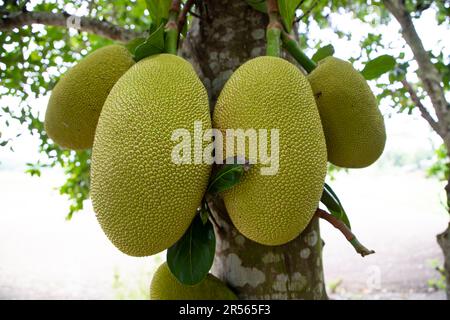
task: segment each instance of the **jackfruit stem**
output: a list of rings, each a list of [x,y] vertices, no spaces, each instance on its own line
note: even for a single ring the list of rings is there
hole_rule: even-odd
[[[267,27],[266,34],[266,55],[269,56],[280,57],[281,53],[281,35],[282,25],[280,21],[278,5],[278,0],[267,0],[267,4],[269,19],[269,23]]]
[[[275,26],[271,26],[271,24],[269,24],[266,34],[267,42],[266,55],[269,56],[280,57],[281,53],[281,38],[280,40],[281,33],[281,29]]]
[[[360,243],[356,237],[352,232],[343,222],[327,212],[321,209],[317,209],[316,213],[316,217],[323,219],[328,222],[341,232],[350,243],[355,249],[357,253],[363,257],[375,253],[375,251],[367,249],[365,246]]]
[[[307,73],[311,73],[318,65],[306,55],[301,49],[298,43],[295,38],[284,30],[281,33],[281,37],[283,44],[285,48],[300,65],[304,68]]]
[[[165,27],[165,52],[176,55],[178,51],[178,44],[179,32],[178,25],[177,21],[180,10],[181,0],[173,0],[169,12],[169,16],[168,21]]]

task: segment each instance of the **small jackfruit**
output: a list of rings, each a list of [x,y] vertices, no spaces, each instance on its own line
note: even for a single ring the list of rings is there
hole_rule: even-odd
[[[279,169],[275,175],[262,175],[260,169],[266,166],[260,159],[243,177],[238,185],[223,193],[223,198],[232,221],[238,230],[249,239],[264,245],[281,245],[294,239],[305,229],[315,212],[322,193],[327,166],[327,158],[324,134],[312,91],[307,79],[294,65],[280,58],[270,57],[258,57],[247,62],[235,71],[224,87],[218,99],[213,116],[213,126],[221,130],[226,137],[226,129],[256,129],[266,129],[268,138],[267,148],[271,151],[271,131],[275,129],[279,131]],[[244,155],[235,150],[236,157],[249,159],[249,148]],[[224,158],[230,158],[227,153]]]
[[[61,78],[52,91],[45,117],[45,129],[49,137],[62,147],[77,150],[92,148],[97,122],[103,105],[111,89],[118,80],[134,63],[132,56],[124,46],[118,45],[109,45],[95,51],[84,58]]]
[[[308,75],[317,103],[323,126],[327,144],[328,160],[337,166],[349,168],[361,168],[369,166],[379,158],[384,150],[386,139],[386,132],[383,117],[377,106],[377,101],[365,79],[350,63],[333,57],[328,57],[321,61],[316,69]]]
[[[106,101],[100,116],[93,146],[91,173],[91,195],[94,209],[102,229],[114,245],[123,252],[132,256],[146,256],[155,254],[168,248],[181,238],[189,226],[200,204],[208,183],[211,167],[207,164],[177,164],[172,161],[172,135],[176,129],[187,130],[192,137],[194,130],[194,121],[200,121],[205,131],[211,128],[208,96],[204,87],[190,63],[179,57],[168,54],[160,54],[141,60],[122,76],[113,88]]]
[[[199,284],[191,286],[181,284],[171,272],[166,262],[158,268],[153,277],[150,288],[150,299],[153,300],[237,300],[236,295],[220,280],[211,274],[209,274]]]

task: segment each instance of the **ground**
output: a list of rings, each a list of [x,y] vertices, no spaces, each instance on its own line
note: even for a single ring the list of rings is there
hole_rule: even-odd
[[[0,170],[0,192],[1,196],[0,209],[0,299],[80,299],[145,298],[152,272],[164,260],[164,255],[150,258],[134,258],[123,255],[112,246],[103,234],[96,221],[89,203],[84,211],[75,215],[72,221],[65,221],[64,217],[67,210],[67,201],[53,188],[62,182],[62,176],[55,172],[44,172],[42,179],[29,177],[17,170]],[[448,218],[440,202],[442,185],[435,180],[427,179],[418,171],[409,172],[404,170],[393,175],[369,169],[353,171],[349,174],[340,174],[333,184],[348,212],[355,232],[363,243],[376,251],[376,255],[361,258],[335,229],[322,222],[322,236],[325,242],[324,255],[325,275],[330,296],[335,299],[444,299],[443,291],[430,288],[429,279],[437,279],[438,275],[431,265],[432,261],[441,261],[441,254],[434,237],[445,228]]]
[[[445,299],[444,291],[436,291],[428,284],[431,279],[440,279],[438,274],[433,267],[433,263],[442,264],[442,254],[436,242],[436,235],[444,230],[449,219],[440,200],[444,193],[440,191],[442,185],[433,180],[424,178],[421,173],[404,171],[393,174],[378,175],[377,171],[368,169],[354,172],[348,175],[340,175],[332,184],[344,204],[352,222],[352,228],[361,242],[371,249],[375,250],[376,254],[362,258],[356,254],[340,235],[329,225],[322,224],[323,238],[325,242],[324,253],[324,260],[326,280],[329,285],[330,296],[335,298],[370,299]],[[336,287],[336,294],[332,291]]]

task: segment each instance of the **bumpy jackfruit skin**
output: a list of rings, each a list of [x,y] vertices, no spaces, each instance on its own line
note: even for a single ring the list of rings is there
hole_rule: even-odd
[[[113,86],[126,71],[135,63],[130,52],[122,45],[110,45],[99,49],[88,55],[66,73],[55,86],[50,96],[45,118],[45,129],[49,137],[62,147],[77,150],[92,148],[96,127],[101,110],[106,99]]]
[[[171,272],[166,263],[164,263],[158,268],[153,277],[150,288],[150,299],[153,300],[237,300],[236,296],[224,283],[214,276],[209,273],[204,280],[197,285],[191,286],[181,284]]]
[[[166,54],[161,54],[144,59],[137,63],[116,83],[106,101],[99,119],[92,155],[91,179],[91,195],[93,206],[102,229],[114,245],[123,252],[132,256],[148,256],[164,250],[171,246],[184,234],[191,222],[201,201],[207,185],[210,173],[210,166],[205,164],[192,164],[176,165],[171,158],[172,148],[180,141],[171,141],[172,134],[175,129],[187,129],[193,138],[194,121],[201,121],[204,130],[211,129],[211,124],[207,92],[190,64],[177,56]]]
[[[292,64],[282,59],[273,57],[258,57],[247,62],[238,69],[227,82],[218,99],[213,118],[213,125],[224,133],[226,129],[279,129],[279,172],[275,175],[261,175],[260,168],[268,166],[258,161],[243,177],[239,184],[223,194],[225,204],[233,223],[240,232],[248,238],[263,245],[281,245],[297,237],[305,228],[316,211],[323,187],[327,163],[327,158],[324,134],[311,88],[305,76]],[[248,149],[245,156],[249,160]],[[224,150],[225,158],[229,157]],[[240,157],[244,156],[236,153]]]
[[[308,77],[314,92],[322,121],[327,144],[328,160],[338,166],[348,168],[361,168],[369,166],[377,160],[383,152],[386,140],[386,135],[383,117],[378,108],[376,99],[363,76],[347,62],[333,57],[328,57],[321,61],[318,66]]]

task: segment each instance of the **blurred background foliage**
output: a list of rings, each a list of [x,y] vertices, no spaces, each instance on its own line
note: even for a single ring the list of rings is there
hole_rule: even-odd
[[[84,200],[88,198],[89,192],[89,177],[90,151],[77,151],[63,150],[52,142],[47,136],[44,130],[42,114],[37,114],[31,104],[34,99],[47,95],[64,72],[91,51],[113,42],[94,34],[58,27],[34,25],[0,33],[0,43],[2,47],[0,54],[0,76],[1,80],[0,97],[11,96],[18,98],[18,104],[10,106],[1,106],[2,110],[0,122],[2,127],[8,127],[14,120],[21,124],[24,130],[28,130],[39,138],[39,147],[42,157],[35,163],[28,163],[27,173],[40,176],[42,168],[60,166],[65,172],[67,179],[64,185],[59,188],[60,193],[69,197],[72,202],[66,217],[71,218],[73,213],[82,209]],[[150,21],[145,2],[133,0],[127,1],[122,0],[110,1],[99,0],[87,1],[23,1],[0,1],[0,13],[11,13],[24,10],[31,11],[44,11],[56,13],[66,12],[70,14],[83,15],[120,25],[126,28],[144,30]],[[2,140],[0,135],[0,147],[14,149],[14,139]]]
[[[43,125],[43,114],[38,114],[32,104],[35,98],[46,96],[64,72],[88,53],[112,42],[97,35],[65,28],[36,25],[0,32],[0,76],[1,82],[0,97],[15,97],[13,105],[2,105],[0,112],[0,127],[9,127],[13,121],[20,124],[21,130],[27,130],[38,137],[41,157],[37,162],[27,164],[28,174],[40,176],[42,168],[60,166],[66,174],[66,181],[59,189],[60,193],[69,197],[72,202],[68,211],[68,219],[75,212],[83,208],[83,202],[89,196],[89,177],[90,151],[73,151],[63,150],[54,144],[46,135]],[[338,0],[329,1],[297,0],[298,6],[296,13],[301,46],[305,49],[317,49],[330,44],[317,41],[309,30],[312,25],[331,30],[341,39],[352,39],[352,30],[344,30],[331,23],[330,14],[335,13],[351,14],[353,18],[370,27],[373,32],[369,32],[360,43],[361,52],[358,57],[346,57],[357,66],[363,66],[370,60],[387,53],[395,56],[397,64],[394,70],[390,71],[388,77],[380,77],[373,82],[379,90],[378,95],[379,102],[389,104],[394,112],[404,112],[411,113],[415,107],[407,92],[399,82],[407,74],[414,74],[417,70],[417,64],[403,52],[389,50],[383,42],[382,35],[376,31],[379,26],[388,24],[393,19],[380,1]],[[124,28],[140,31],[146,30],[150,23],[150,16],[144,0],[78,0],[74,1],[56,0],[42,1],[12,0],[0,0],[0,16],[7,15],[25,10],[29,11],[66,12],[70,14],[81,15],[116,24]],[[448,24],[450,20],[450,2],[445,0],[435,1],[407,0],[405,5],[416,20],[427,10],[434,10],[437,24]],[[436,150],[434,163],[428,170],[429,175],[443,180],[448,178],[449,172],[447,150],[442,146]],[[445,91],[448,91],[450,74],[448,58],[443,53],[443,43],[441,48],[434,48],[429,52],[435,65],[444,77]],[[14,149],[14,143],[20,132],[10,137],[0,137],[0,148]],[[411,79],[419,97],[424,97],[425,93],[416,77]],[[339,169],[331,165],[330,177]],[[394,161],[403,161],[399,158]]]

